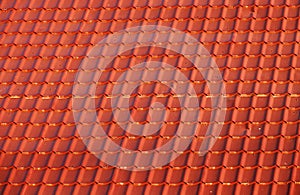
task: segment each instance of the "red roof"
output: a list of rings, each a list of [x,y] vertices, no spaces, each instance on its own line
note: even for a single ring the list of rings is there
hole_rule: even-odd
[[[189,0],[169,1],[122,1],[110,0],[70,1],[48,0],[38,1],[20,0],[14,1],[2,0],[0,6],[0,194],[32,193],[87,194],[105,193],[154,194],[158,193],[171,194],[175,193],[226,194],[259,194],[300,194],[300,141],[299,136],[300,112],[300,62],[299,58],[300,46],[300,0],[293,0],[193,1]],[[214,107],[208,94],[207,82],[195,69],[194,65],[180,53],[164,50],[142,47],[116,55],[110,66],[102,74],[95,91],[95,111],[106,136],[101,143],[94,140],[98,151],[91,151],[84,142],[85,137],[78,132],[78,121],[74,118],[73,91],[81,65],[95,46],[109,36],[128,28],[153,25],[175,29],[199,42],[208,52],[218,67],[226,92],[226,114],[219,133],[214,144],[205,155],[199,155],[199,150],[204,140]],[[140,63],[149,61],[164,62],[173,66],[184,74],[193,85],[199,102],[199,115],[195,121],[198,125],[196,135],[185,131],[192,141],[184,151],[179,152],[171,147],[164,151],[166,155],[179,154],[177,158],[160,167],[149,168],[143,171],[130,171],[110,164],[103,158],[99,158],[98,153],[106,153],[105,143],[111,140],[118,145],[131,151],[144,151],[153,150],[166,144],[174,135],[180,123],[180,107],[178,98],[161,80],[156,71],[153,82],[145,82],[129,95],[131,114],[136,124],[146,124],[149,120],[149,111],[153,102],[158,102],[156,109],[166,108],[167,117],[151,116],[162,124],[160,131],[148,136],[135,136],[125,131],[113,116],[114,112],[111,106],[113,86],[118,84],[118,79],[122,73]],[[136,73],[126,78],[141,81]],[[149,167],[159,159],[152,158],[149,162]],[[84,106],[85,96],[77,103]],[[177,74],[171,80],[176,81],[181,80]],[[135,159],[137,164],[144,159]],[[117,109],[122,110],[122,106],[117,105]],[[88,133],[89,137],[98,137]],[[116,165],[121,163],[116,160]]]

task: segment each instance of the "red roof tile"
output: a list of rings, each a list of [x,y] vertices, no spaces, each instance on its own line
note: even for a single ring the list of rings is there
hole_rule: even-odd
[[[169,1],[112,1],[108,0],[70,1],[47,0],[41,1],[5,0],[0,2],[0,194],[32,193],[85,194],[111,193],[146,194],[171,194],[175,193],[192,194],[296,194],[300,193],[300,156],[299,151],[300,97],[299,22],[300,0],[193,1],[189,0]],[[171,50],[149,47],[140,47],[118,55],[102,74],[98,81],[94,100],[98,119],[107,137],[100,137],[89,125],[95,121],[89,121],[84,132],[78,134],[78,121],[74,120],[74,113],[82,112],[72,107],[72,91],[82,62],[92,48],[107,36],[126,28],[146,25],[157,25],[171,27],[192,36],[204,46],[215,61],[223,78],[226,91],[226,113],[223,125],[215,143],[204,156],[199,155],[199,150],[205,139],[206,132],[215,106],[209,94],[209,89],[204,78],[184,56]],[[145,124],[151,120],[156,126],[161,125],[160,131],[148,136],[139,136],[126,132],[113,116],[114,109],[123,109],[124,104],[117,99],[124,91],[119,91],[116,96],[112,96],[114,86],[123,84],[118,81],[119,76],[129,68],[147,61],[163,62],[174,66],[174,70],[180,70],[193,85],[199,104],[190,109],[200,109],[200,113],[193,118],[186,115],[192,121],[196,121],[183,134],[188,138],[192,138],[192,142],[178,157],[162,167],[141,171],[129,171],[106,164],[105,159],[98,159],[99,155],[105,153],[110,140],[126,149],[136,151],[147,151],[155,149],[171,141],[179,126],[182,107],[179,100],[165,83],[148,82],[141,85],[129,95],[131,114],[136,124]],[[180,75],[159,74],[154,70],[153,80],[158,81],[164,79],[179,81]],[[171,145],[163,151],[168,158],[180,151],[179,145]],[[142,80],[136,71],[126,75],[125,81],[138,82]],[[83,97],[75,103],[82,107],[87,104],[88,91],[81,91]],[[191,44],[187,51],[192,58],[197,53],[198,48]],[[148,163],[148,168],[160,160],[153,157]],[[137,165],[146,159],[137,156],[134,163]],[[188,89],[182,87],[179,95],[184,95]],[[117,108],[111,108],[111,101],[116,101]],[[97,150],[91,151],[87,146],[95,146]],[[196,135],[192,130],[198,122]],[[148,113],[153,110],[157,111],[155,116]],[[117,165],[121,164],[117,156],[115,160]],[[123,124],[129,124],[128,119],[124,119]],[[187,43],[183,39],[178,45]],[[206,74],[209,69],[201,68]],[[85,138],[90,140],[86,147]]]

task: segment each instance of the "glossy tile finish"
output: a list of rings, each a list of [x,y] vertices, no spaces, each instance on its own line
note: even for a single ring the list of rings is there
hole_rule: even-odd
[[[300,0],[271,0],[215,1],[189,0],[167,1],[117,1],[106,0],[72,1],[46,0],[40,1],[18,0],[14,1],[4,0],[0,2],[0,194],[32,193],[87,194],[109,193],[148,194],[198,194],[300,194],[300,139],[299,132],[300,124],[300,44]],[[206,132],[212,108],[211,101],[206,95],[208,90],[203,77],[194,70],[193,66],[180,55],[151,48],[137,48],[130,52],[119,55],[102,76],[97,84],[95,103],[97,107],[98,118],[109,138],[127,149],[143,151],[154,149],[166,143],[175,132],[178,125],[180,105],[177,98],[171,96],[171,91],[165,86],[153,82],[144,84],[131,94],[130,103],[133,118],[140,123],[146,123],[149,119],[148,113],[152,102],[159,102],[167,107],[167,117],[156,116],[152,119],[163,124],[160,131],[148,137],[133,136],[123,130],[114,120],[110,103],[114,97],[109,97],[119,75],[131,66],[151,60],[168,63],[183,72],[193,84],[200,101],[201,113],[196,121],[200,121],[199,130],[188,149],[176,159],[162,168],[139,172],[131,172],[109,166],[102,162],[86,149],[76,130],[76,124],[73,118],[71,97],[76,74],[81,62],[94,45],[111,33],[130,27],[147,24],[157,24],[175,28],[191,35],[202,43],[216,62],[225,81],[227,104],[226,115],[224,125],[215,145],[205,156],[199,156],[197,152]],[[97,152],[101,152],[105,146],[105,139]],[[174,80],[180,79],[175,75]],[[85,104],[84,98],[81,104]]]

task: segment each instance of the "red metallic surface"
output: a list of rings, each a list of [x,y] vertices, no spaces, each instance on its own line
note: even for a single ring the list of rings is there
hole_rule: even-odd
[[[124,194],[300,194],[300,58],[300,0],[247,0],[199,1],[185,0],[171,1],[77,0],[71,1],[49,0],[36,1],[22,0],[2,0],[0,7],[0,194],[34,193],[49,194],[97,194],[101,193]],[[76,74],[79,66],[89,50],[107,35],[129,27],[148,24],[162,25],[178,29],[193,36],[203,44],[216,62],[225,82],[227,101],[226,117],[222,131],[215,144],[205,156],[199,156],[197,152],[204,137],[212,108],[209,99],[205,95],[207,91],[205,81],[179,54],[146,48],[135,49],[132,53],[126,53],[119,56],[99,81],[95,101],[99,119],[109,138],[124,147],[134,150],[150,150],[162,145],[174,134],[178,120],[178,100],[170,98],[171,92],[164,86],[153,83],[144,84],[131,96],[132,117],[139,122],[146,122],[150,103],[157,101],[167,105],[168,116],[159,133],[146,137],[130,136],[117,125],[112,117],[112,111],[108,106],[110,100],[106,95],[111,94],[112,82],[127,68],[148,60],[164,61],[181,70],[195,85],[197,95],[201,100],[200,128],[191,145],[184,153],[164,167],[140,172],[133,172],[115,168],[104,163],[87,150],[76,130],[76,124],[73,118],[71,96]],[[143,98],[137,94],[144,94]]]

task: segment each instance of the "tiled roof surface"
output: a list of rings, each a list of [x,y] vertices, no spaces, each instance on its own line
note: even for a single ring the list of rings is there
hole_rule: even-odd
[[[0,193],[8,194],[29,193],[53,193],[68,194],[111,193],[148,194],[153,193],[176,194],[181,193],[200,194],[259,194],[300,194],[300,141],[299,132],[300,114],[300,43],[300,0],[227,0],[201,1],[184,0],[172,1],[78,0],[71,1],[49,0],[36,1],[24,0],[2,0],[0,6]],[[174,132],[178,123],[177,103],[165,86],[154,83],[147,83],[139,87],[139,91],[133,94],[132,115],[139,123],[147,122],[147,114],[151,101],[158,101],[168,105],[169,116],[159,132],[155,135],[143,137],[128,135],[115,123],[110,109],[105,109],[112,81],[123,70],[137,63],[149,60],[164,61],[180,69],[190,76],[191,82],[195,81],[196,91],[201,100],[200,105],[201,112],[199,132],[188,149],[176,159],[163,167],[144,171],[127,171],[105,164],[86,148],[77,132],[72,110],[72,89],[79,66],[91,48],[106,36],[125,28],[149,24],[166,26],[178,29],[193,36],[203,44],[217,64],[225,82],[227,102],[226,116],[222,131],[213,147],[203,156],[198,156],[199,145],[203,139],[211,111],[203,78],[194,78],[193,70],[180,55],[143,48],[136,49],[134,53],[118,55],[106,77],[98,85],[95,101],[98,107],[99,118],[109,138],[126,148],[134,150],[149,150],[165,143]],[[141,97],[137,94],[148,94]]]

